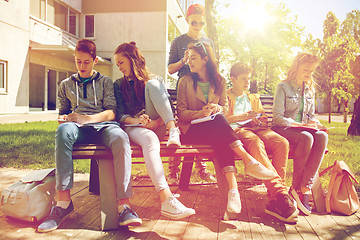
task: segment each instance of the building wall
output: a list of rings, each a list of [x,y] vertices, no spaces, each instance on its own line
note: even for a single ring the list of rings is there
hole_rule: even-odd
[[[165,77],[167,72],[167,51],[166,47],[167,41],[167,0],[140,0],[128,1],[124,0],[116,1],[105,0],[100,2],[95,0],[88,0],[83,3],[83,10],[82,14],[95,14],[95,36],[94,40],[97,46],[98,51],[98,55],[112,60],[113,64],[113,73],[111,77],[115,80],[122,75],[117,68],[113,60],[113,52],[119,44],[126,42],[135,41],[137,46],[143,54],[147,61],[147,65],[153,73],[159,74],[160,76]],[[82,21],[80,24],[83,25]]]
[[[0,93],[0,113],[28,112],[29,94],[29,60],[28,56],[29,40],[29,1],[14,0],[9,2],[1,0],[0,5],[0,60],[7,62],[7,92],[3,93]]]
[[[0,48],[0,60],[7,62],[7,91],[0,94],[0,114],[28,112],[31,100],[36,105],[41,105],[43,95],[47,93],[46,85],[39,86],[39,92],[35,91],[33,85],[45,83],[46,72],[58,71],[59,75],[64,76],[64,71],[68,74],[76,71],[73,59],[69,58],[69,51],[65,57],[46,50],[40,51],[32,50],[29,46],[34,43],[46,45],[69,45],[74,46],[77,40],[84,36],[84,20],[85,14],[95,14],[95,36],[92,40],[96,42],[99,56],[112,60],[112,66],[105,62],[101,62],[94,68],[102,73],[115,79],[122,75],[118,70],[112,59],[115,48],[121,43],[135,41],[147,60],[147,65],[152,72],[166,78],[168,53],[171,44],[167,41],[168,16],[170,16],[183,32],[186,26],[185,18],[175,18],[182,13],[176,0],[101,0],[58,0],[79,12],[80,12],[80,35],[77,37],[45,21],[30,15],[30,0],[14,0],[6,1],[0,0],[0,44],[7,47]],[[30,96],[37,94],[37,98]]]
[[[82,4],[83,0],[59,0],[62,2],[79,12],[83,11],[82,10]]]

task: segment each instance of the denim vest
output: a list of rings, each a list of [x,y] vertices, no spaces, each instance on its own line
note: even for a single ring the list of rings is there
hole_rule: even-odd
[[[273,113],[273,120],[272,125],[288,126],[295,122],[295,119],[299,112],[301,104],[302,98],[302,88],[288,82],[280,82],[277,87],[274,100]],[[304,105],[302,115],[302,123],[306,123],[309,121],[316,121],[315,116],[315,94],[314,90],[306,86],[305,87],[303,95],[304,99]]]

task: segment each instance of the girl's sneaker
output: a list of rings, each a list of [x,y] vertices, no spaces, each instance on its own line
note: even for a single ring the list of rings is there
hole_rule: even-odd
[[[169,136],[167,144],[167,146],[171,145],[175,145],[179,147],[181,146],[180,139],[180,130],[177,128],[171,128],[169,131]]]
[[[241,211],[241,203],[239,191],[236,189],[230,189],[228,193],[227,211],[231,213],[240,213]]]
[[[292,188],[291,187],[290,192],[289,190],[290,194],[295,200],[297,204],[298,209],[302,211],[305,215],[310,215],[311,211],[310,200],[310,194],[302,194],[301,191],[298,190],[298,191]]]
[[[181,195],[177,194],[176,195],[172,195],[167,198],[162,204],[161,209],[161,214],[167,217],[174,219],[179,219],[187,217],[195,214],[195,210],[194,209],[185,207],[177,198]]]

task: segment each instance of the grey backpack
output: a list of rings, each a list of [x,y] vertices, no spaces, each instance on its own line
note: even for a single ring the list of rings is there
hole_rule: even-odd
[[[51,209],[55,192],[55,169],[43,169],[32,172],[13,184],[8,188],[1,191],[1,210],[6,215],[18,219],[31,222],[40,220],[47,216]]]

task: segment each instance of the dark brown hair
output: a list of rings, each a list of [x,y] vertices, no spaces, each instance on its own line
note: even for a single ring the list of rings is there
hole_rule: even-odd
[[[253,72],[253,68],[243,63],[239,62],[238,62],[231,67],[230,72],[230,76],[237,78],[239,75],[244,74],[248,74]]]
[[[197,52],[201,57],[202,58],[206,57],[209,59],[206,63],[206,68],[207,76],[209,77],[209,81],[212,86],[213,86],[215,90],[215,94],[220,94],[220,88],[224,81],[225,81],[220,74],[218,68],[213,51],[211,46],[205,43],[201,43],[199,42],[194,45],[188,48]],[[194,80],[194,89],[196,90],[197,86],[197,82],[200,80],[198,74],[196,73],[191,73],[191,75]]]
[[[75,50],[75,52],[81,51],[82,52],[89,53],[92,57],[94,60],[96,57],[96,46],[94,42],[90,40],[86,39],[80,39],[77,43]]]
[[[131,72],[130,77],[134,82],[135,96],[141,101],[144,97],[145,89],[145,85],[149,78],[149,74],[145,63],[145,59],[137,47],[135,42],[128,43],[123,43],[118,46],[115,51],[113,55],[120,54],[129,59],[131,66]],[[128,94],[127,90],[129,86],[129,81],[123,81],[122,80],[121,86],[121,90],[123,95],[128,102],[130,99],[129,92]],[[124,78],[126,80],[125,75]]]

